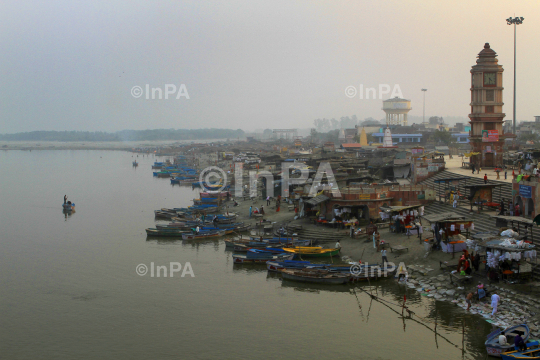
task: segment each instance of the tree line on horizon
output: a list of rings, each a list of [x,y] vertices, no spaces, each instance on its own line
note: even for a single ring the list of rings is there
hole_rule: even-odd
[[[84,131],[41,131],[23,132],[11,134],[0,134],[0,140],[7,141],[119,141],[172,140],[193,140],[237,138],[245,136],[244,130],[238,129],[219,129],[211,128],[209,129],[172,129],[124,130],[110,133],[98,131],[94,132]]]

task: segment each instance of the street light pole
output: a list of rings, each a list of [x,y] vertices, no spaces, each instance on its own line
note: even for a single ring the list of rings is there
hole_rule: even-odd
[[[421,90],[423,93],[423,122],[424,126],[426,124],[425,121],[425,94],[427,90],[428,89],[421,89]]]
[[[523,17],[513,17],[515,18],[509,17],[511,18],[506,19],[507,23],[507,25],[514,25],[514,75],[513,98],[513,134],[516,135],[516,26],[522,24],[524,19]]]

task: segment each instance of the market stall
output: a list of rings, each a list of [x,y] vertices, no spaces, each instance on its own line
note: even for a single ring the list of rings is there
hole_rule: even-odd
[[[496,218],[496,226],[500,228],[504,228],[505,227],[513,229],[517,223],[517,231],[523,236],[525,236],[525,239],[533,242],[533,229],[534,221],[526,218],[515,216],[508,216],[496,215],[491,217]],[[528,239],[528,231],[530,227],[530,239]],[[521,232],[521,227],[524,227],[524,233]]]
[[[502,199],[502,192],[501,188],[502,184],[478,184],[476,185],[466,185],[463,187],[469,190],[469,194],[468,199],[470,203],[470,211],[472,212],[473,206],[477,207],[478,212],[482,211],[486,207],[489,209],[497,209],[500,204],[496,202],[493,202],[493,192],[496,187],[499,187],[499,195]]]
[[[529,278],[532,274],[532,262],[537,263],[537,254],[535,245],[525,240],[520,236],[515,236],[511,237],[498,235],[485,236],[485,234],[478,234],[483,236],[473,236],[473,239],[477,241],[476,248],[485,250],[487,255],[486,268],[488,272],[488,277],[492,280],[502,279],[511,282],[519,278]]]
[[[454,253],[463,251],[467,248],[467,244],[465,240],[460,239],[457,235],[464,235],[467,239],[471,230],[474,230],[474,223],[470,220],[466,220],[464,216],[451,212],[444,212],[446,213],[431,214],[422,217],[430,223],[434,238],[436,239],[434,247],[437,249],[440,248],[443,252],[452,253],[454,258]]]
[[[463,180],[463,184],[466,185],[468,177],[461,177],[457,178],[452,178],[438,179],[434,180],[434,183],[438,184],[439,201],[442,202],[441,195],[442,197],[441,184],[445,185],[444,186],[443,190],[444,192],[444,202],[446,203],[450,198],[450,194],[454,193],[459,195],[460,198],[462,198],[464,194],[460,190],[460,184]]]
[[[422,230],[418,228],[417,224],[419,217],[423,215],[424,209],[423,205],[413,205],[409,206],[384,206],[379,208],[380,210],[379,214],[383,220],[385,219],[390,222],[389,229],[390,231],[398,233],[406,233],[410,235],[412,230],[422,233]]]

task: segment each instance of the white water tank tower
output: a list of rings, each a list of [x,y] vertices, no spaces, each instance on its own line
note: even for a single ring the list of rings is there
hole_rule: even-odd
[[[410,100],[395,97],[390,99],[383,101],[383,110],[386,114],[386,126],[395,125],[399,125],[408,126],[407,113],[412,109]]]

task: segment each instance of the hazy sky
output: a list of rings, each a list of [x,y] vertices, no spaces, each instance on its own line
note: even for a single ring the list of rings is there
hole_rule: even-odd
[[[347,97],[344,90],[349,86],[377,87],[381,84],[398,85],[404,97],[412,100],[412,115],[422,115],[422,88],[426,88],[426,115],[467,116],[470,109],[470,69],[486,41],[499,54],[499,64],[504,66],[504,96],[506,119],[512,119],[513,53],[513,30],[504,20],[511,16],[524,16],[524,24],[518,26],[517,67],[518,120],[533,120],[533,115],[539,115],[540,51],[540,2],[535,0],[373,1],[233,1],[55,1],[4,1],[0,5],[0,133],[39,130],[88,130],[114,131],[124,129],[223,127],[244,129],[269,128],[311,127],[315,118],[329,118],[355,114],[361,119],[367,117],[384,118],[381,101]],[[146,100],[145,84],[165,90],[166,84],[185,85],[186,92],[170,94],[168,99]],[[131,93],[133,86],[142,86],[143,96],[135,99]]]

